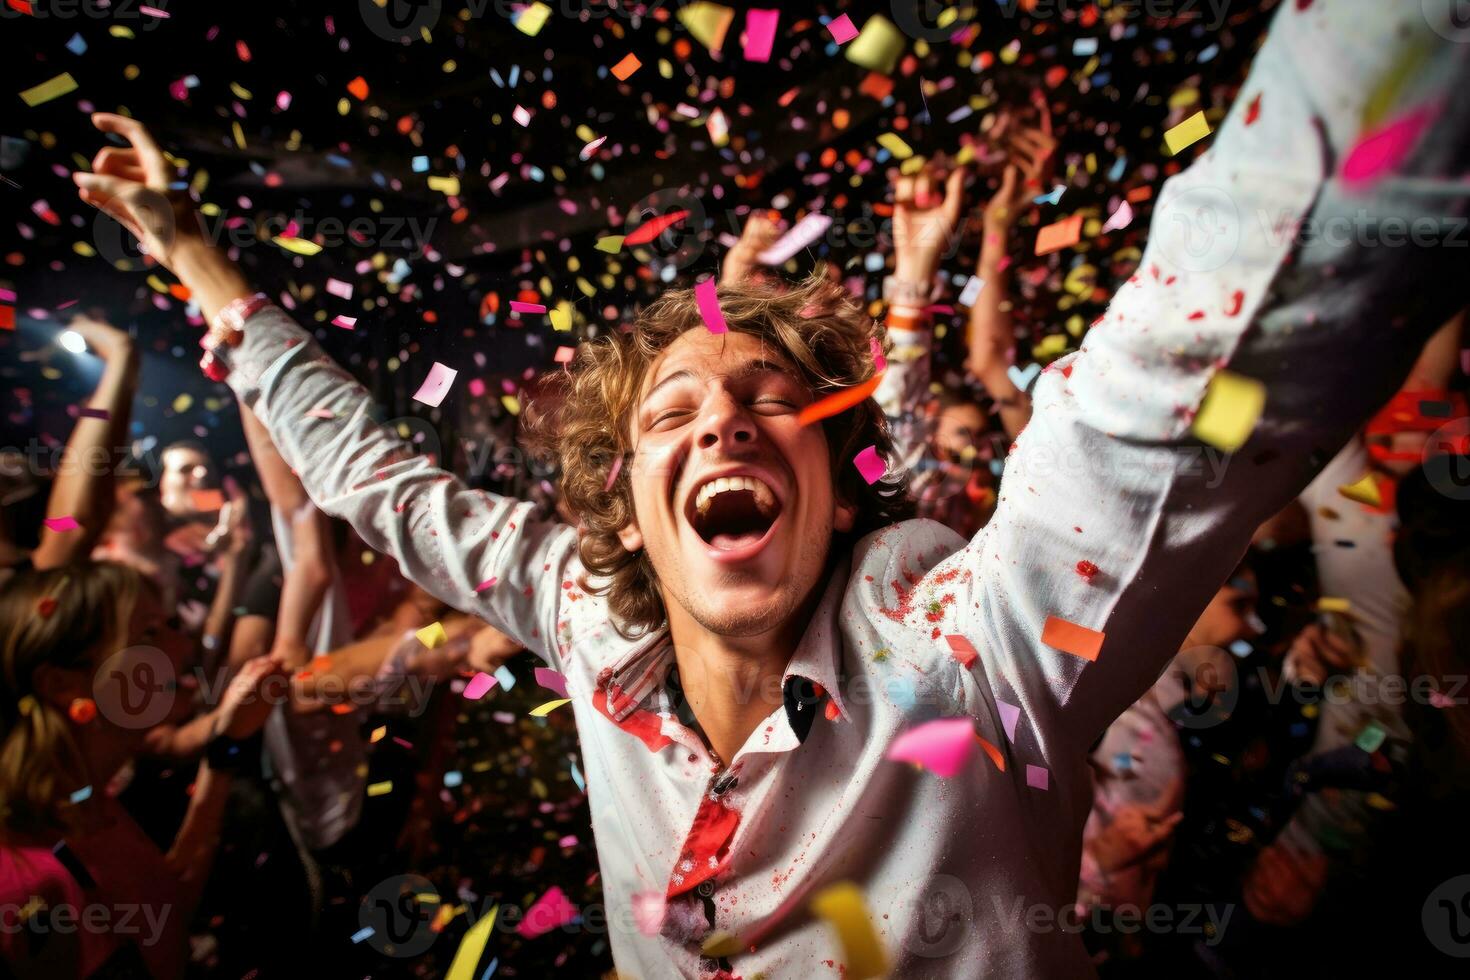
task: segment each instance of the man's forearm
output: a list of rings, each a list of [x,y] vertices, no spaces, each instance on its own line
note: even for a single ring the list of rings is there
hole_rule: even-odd
[[[1030,420],[1031,406],[1029,397],[1011,380],[1008,370],[1008,355],[1014,345],[1006,268],[1008,230],[987,228],[976,273],[983,285],[970,314],[968,326],[969,367],[995,401],[1007,435],[1014,439]]]

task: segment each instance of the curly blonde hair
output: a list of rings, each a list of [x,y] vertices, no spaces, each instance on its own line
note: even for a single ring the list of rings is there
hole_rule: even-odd
[[[537,443],[553,450],[560,460],[562,498],[579,521],[579,554],[589,575],[581,585],[593,594],[606,594],[615,627],[625,636],[638,635],[663,625],[665,612],[655,571],[645,549],[630,554],[617,536],[636,516],[625,462],[633,454],[631,420],[653,361],[688,329],[705,329],[693,289],[671,290],[642,312],[632,329],[583,344],[573,365],[550,394],[557,408],[534,419],[530,430]],[[883,331],[840,286],[816,274],[793,288],[747,282],[718,288],[719,303],[729,330],[756,336],[785,354],[817,396],[868,381],[874,373],[871,340],[883,341]],[[913,515],[903,473],[868,485],[851,462],[868,445],[890,461],[895,455],[885,418],[871,398],[821,422],[827,440],[835,494],[857,510],[854,529],[840,537],[847,541]]]

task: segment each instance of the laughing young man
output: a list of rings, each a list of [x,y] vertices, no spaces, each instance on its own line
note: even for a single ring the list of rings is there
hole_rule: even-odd
[[[735,286],[719,293],[729,333],[711,334],[690,291],[672,291],[644,313],[631,333],[583,345],[560,422],[565,494],[581,529],[533,522],[527,504],[467,489],[372,421],[369,395],[281,311],[256,298],[230,263],[196,237],[183,201],[178,235],[163,242],[141,204],[175,176],[138,123],[105,114],[95,121],[133,146],[107,149],[77,181],[89,202],[123,213],[200,301],[218,345],[210,363],[262,420],[320,508],[346,519],[423,587],[511,635],[566,675],[583,748],[616,965],[626,976],[831,976],[844,962],[834,932],[808,909],[814,893],[841,880],[860,886],[896,977],[1075,976],[1090,969],[1079,936],[1047,925],[1072,904],[1090,795],[1087,748],[1152,683],[1264,518],[1293,496],[1394,388],[1427,333],[1463,301],[1463,252],[1292,235],[1349,213],[1433,220],[1465,213],[1466,101],[1446,95],[1467,82],[1466,61],[1427,26],[1418,4],[1284,4],[1236,105],[1199,161],[1164,186],[1145,257],[1081,348],[1042,374],[992,522],[969,543],[933,522],[903,522],[900,483],[863,483],[851,461],[865,447],[890,448],[876,405],[869,400],[821,424],[801,425],[804,406],[870,376],[872,323],[834,288],[813,283],[785,293]],[[1265,409],[1219,483],[1196,472],[1192,421],[1222,370],[1264,383]],[[988,745],[948,779],[883,757],[900,732],[938,718],[968,719]],[[1419,110],[1423,128],[1363,187],[1337,179],[1347,152],[1372,128]],[[1251,415],[1219,381],[1210,413]]]

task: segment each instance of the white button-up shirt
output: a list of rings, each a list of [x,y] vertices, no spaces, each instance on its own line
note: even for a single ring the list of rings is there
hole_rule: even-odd
[[[279,310],[263,310],[248,323],[228,382],[262,419],[315,501],[398,561],[411,580],[523,642],[565,675],[580,735],[616,968],[626,976],[839,977],[845,959],[834,932],[808,909],[813,893],[842,880],[858,884],[896,977],[1077,976],[1090,971],[1073,917],[1082,827],[1091,803],[1087,750],[1109,722],[1149,687],[1265,517],[1287,502],[1393,389],[1423,338],[1464,300],[1462,253],[1450,248],[1378,247],[1359,236],[1295,236],[1292,230],[1367,208],[1411,220],[1465,213],[1467,145],[1455,92],[1467,70],[1413,4],[1324,2],[1283,5],[1236,105],[1195,165],[1163,185],[1142,264],[1078,351],[1050,365],[1034,387],[1034,418],[1011,455],[994,520],[970,542],[928,521],[887,527],[836,557],[821,603],[787,669],[787,700],[752,735],[723,773],[699,737],[679,721],[666,634],[628,642],[611,629],[604,601],[583,591],[575,530],[531,520],[529,505],[467,488],[372,421],[368,394]],[[1267,402],[1249,440],[1223,469],[1206,465],[1190,424],[1219,368],[1264,382]],[[1363,192],[1333,177],[1371,111],[1398,115],[1440,97],[1438,114],[1391,173]],[[969,718],[977,744],[962,770],[948,779],[884,757],[896,735],[938,718]],[[1067,651],[1046,641],[1049,620],[1092,630]],[[701,954],[717,932],[739,938],[724,958]]]

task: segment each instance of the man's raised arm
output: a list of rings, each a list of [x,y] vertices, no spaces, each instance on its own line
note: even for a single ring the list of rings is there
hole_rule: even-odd
[[[367,391],[328,357],[312,337],[275,306],[247,303],[253,292],[229,259],[202,237],[190,201],[170,189],[174,172],[147,130],[137,121],[107,113],[92,117],[99,129],[126,138],[129,148],[106,147],[93,162],[94,173],[73,174],[84,200],[116,216],[189,288],[216,335],[233,341],[215,349],[233,391],[264,425],[279,452],[321,511],[347,520],[371,547],[395,558],[407,577],[454,607],[474,614],[555,663],[554,633],[563,580],[577,575],[576,535],[570,527],[531,520],[531,505],[467,488],[456,476],[437,468],[372,417],[373,402]],[[221,312],[245,313],[253,309],[233,333]]]
[[[1034,416],[1008,463],[996,516],[955,562],[974,573],[968,602],[955,603],[954,623],[983,653],[976,668],[984,696],[1019,705],[1028,723],[1016,739],[1019,751],[1077,760],[1109,722],[1147,689],[1184,639],[1195,617],[1244,552],[1257,524],[1292,499],[1399,383],[1428,334],[1466,301],[1464,219],[1470,199],[1470,105],[1457,95],[1470,79],[1470,61],[1425,19],[1449,3],[1283,5],[1227,119],[1201,158],[1163,187],[1141,265],[1078,351],[1048,367],[1034,389]]]

